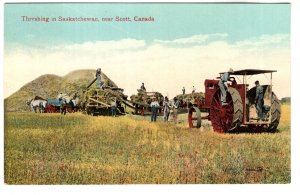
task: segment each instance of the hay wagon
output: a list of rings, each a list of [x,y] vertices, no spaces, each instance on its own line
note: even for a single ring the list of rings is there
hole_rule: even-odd
[[[123,89],[119,88],[106,88],[102,89],[93,89],[89,90],[84,93],[84,99],[82,103],[83,112],[89,115],[111,115],[111,109],[112,107],[111,102],[114,101],[116,102],[116,113],[117,115],[121,115],[125,114],[125,108],[122,104],[123,100],[127,100],[127,96],[123,95]]]
[[[133,95],[130,97],[130,101],[128,101],[127,100],[126,105],[134,109],[134,114],[145,116],[143,115],[150,115],[151,113],[151,108],[150,106],[152,99],[156,99],[158,102],[160,106],[158,112],[159,115],[162,114],[162,109],[163,101],[164,99],[162,94],[158,92],[147,92],[140,89],[136,90],[138,91],[137,95]]]
[[[127,100],[127,96],[123,94],[124,89],[108,84],[104,85],[100,88],[90,87],[96,82],[97,78],[94,78],[86,88],[83,92],[82,96],[80,101],[81,109],[85,114],[92,115],[111,115],[112,102],[113,100],[116,104],[116,113],[117,115],[121,115],[125,114],[125,107],[122,103],[126,100]]]

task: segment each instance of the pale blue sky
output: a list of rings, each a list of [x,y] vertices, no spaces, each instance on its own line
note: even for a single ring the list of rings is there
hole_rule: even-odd
[[[214,78],[220,72],[233,68],[234,70],[248,68],[278,70],[278,74],[274,75],[274,83],[274,89],[279,97],[290,96],[290,4],[199,4],[181,4],[103,3],[92,3],[88,4],[78,3],[68,4],[56,3],[46,4],[5,4],[5,24],[4,28],[5,58],[5,84],[5,96],[8,96],[29,82],[43,74],[54,74],[62,76],[75,69],[95,69],[100,67],[116,84],[125,89],[125,93],[129,95],[136,93],[136,88],[143,82],[147,83],[147,88],[158,91],[171,96],[178,94],[183,86],[188,87],[194,85],[198,91],[203,91],[203,81],[208,78]],[[155,22],[113,22],[109,23],[97,22],[23,22],[21,16],[36,17],[117,17],[151,16],[155,18]],[[181,78],[178,82],[174,83],[174,78]],[[156,75],[154,80],[152,75]]]
[[[110,40],[117,40],[128,38],[143,40],[150,42],[156,39],[163,40],[171,40],[201,34],[224,33],[228,34],[228,41],[234,42],[260,36],[264,34],[290,34],[290,4],[111,4],[99,4],[95,3],[89,4],[81,4],[5,4],[5,43],[6,47],[14,43],[31,46],[45,47],[65,43],[82,43],[87,41]],[[21,22],[21,15],[34,17],[38,16],[49,17],[67,16],[76,17],[103,17],[128,16],[133,18],[135,16],[151,16],[155,18],[155,22],[150,23],[124,22],[103,23],[92,22],[74,23],[58,22],[54,23],[32,22]]]

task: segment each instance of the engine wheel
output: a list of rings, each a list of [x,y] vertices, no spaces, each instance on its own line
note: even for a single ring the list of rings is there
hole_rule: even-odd
[[[216,91],[213,97],[210,110],[210,117],[214,131],[221,133],[224,133],[232,131],[237,130],[242,122],[243,114],[243,109],[242,100],[239,93],[236,89],[229,87],[227,90],[226,102],[229,104],[227,105],[222,106],[221,101],[221,91],[219,90]]]
[[[199,108],[195,107],[191,107],[190,109],[189,107],[188,115],[188,119],[189,127],[192,128],[200,128],[201,126],[201,112]]]
[[[271,111],[270,109],[271,113],[271,122],[269,126],[268,127],[268,131],[271,132],[276,132],[278,126],[280,121],[281,113],[281,105],[279,100],[275,94],[273,93],[272,92],[272,96]]]

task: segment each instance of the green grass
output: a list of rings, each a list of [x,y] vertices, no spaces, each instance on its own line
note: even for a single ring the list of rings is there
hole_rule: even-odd
[[[162,122],[152,123],[127,116],[117,117],[92,117],[78,113],[64,116],[57,114],[11,113],[5,113],[5,183],[10,184],[147,184],[161,183],[165,184],[206,183],[290,183],[290,106],[283,106],[283,116],[279,128],[281,132],[273,134],[264,133],[260,134],[222,134],[214,133],[208,126],[201,130],[197,129],[188,129],[184,123],[177,125]]]

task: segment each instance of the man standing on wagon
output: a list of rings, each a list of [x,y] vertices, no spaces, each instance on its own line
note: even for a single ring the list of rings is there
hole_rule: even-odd
[[[228,105],[228,103],[226,101],[226,96],[228,85],[227,86],[227,81],[230,81],[230,74],[232,74],[234,72],[232,68],[230,68],[228,72],[223,73],[220,78],[218,85],[220,87],[221,93],[221,100],[222,106]]]
[[[142,91],[146,92],[146,89],[144,84],[143,82],[140,88]]]
[[[96,82],[96,86],[98,89],[102,88],[103,90],[102,86],[103,88],[103,83],[101,77],[101,68],[98,68],[96,71],[96,78],[97,78]]]

